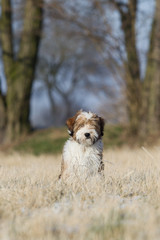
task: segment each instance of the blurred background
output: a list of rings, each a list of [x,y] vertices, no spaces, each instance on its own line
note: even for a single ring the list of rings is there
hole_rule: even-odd
[[[45,147],[50,132],[58,145],[63,144],[66,137],[63,127],[67,118],[73,115],[78,109],[90,110],[103,116],[107,121],[105,142],[109,145],[114,137],[115,144],[121,144],[131,138],[145,140],[149,137],[155,138],[159,137],[160,123],[160,5],[160,0],[57,0],[0,0],[0,139],[1,145],[12,144],[19,140],[26,145],[26,139],[31,138],[31,130],[43,129],[51,127],[53,131],[47,130],[44,140],[41,144],[41,148]],[[37,139],[44,135],[44,131],[39,131]],[[62,142],[60,136],[63,136]]]

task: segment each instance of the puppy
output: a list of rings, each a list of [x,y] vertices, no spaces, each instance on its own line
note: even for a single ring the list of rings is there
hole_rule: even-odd
[[[103,148],[102,138],[105,124],[104,119],[95,114],[91,112],[86,112],[81,110],[76,113],[76,115],[70,118],[66,122],[67,127],[68,125],[68,130],[70,137],[66,142],[64,146],[61,167],[61,173],[58,177],[64,179],[70,178],[76,176],[79,178],[87,178],[94,175],[99,174],[103,174],[104,166],[102,158]]]

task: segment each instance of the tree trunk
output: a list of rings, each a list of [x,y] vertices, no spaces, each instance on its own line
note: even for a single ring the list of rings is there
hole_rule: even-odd
[[[153,21],[151,34],[150,43],[150,48],[148,54],[148,60],[145,79],[144,80],[143,107],[143,117],[145,125],[145,130],[147,134],[150,133],[156,133],[158,129],[159,131],[160,129],[160,16],[159,12],[160,8],[160,1],[157,0],[156,4],[154,20]]]
[[[5,130],[7,122],[6,109],[7,111],[6,106],[7,108],[6,103],[6,99],[4,95],[2,93],[0,89],[0,130],[1,132]]]
[[[4,66],[7,83],[6,106],[7,104],[6,113],[7,121],[6,132],[6,136],[5,141],[10,142],[21,135],[29,132],[30,128],[29,120],[30,106],[30,100],[32,85],[34,78],[38,49],[41,35],[42,23],[42,3],[38,0],[27,0],[25,8],[24,23],[20,46],[19,51],[17,56],[14,56],[12,42],[13,44],[12,23],[12,11],[11,4],[10,0],[2,0],[1,34],[2,48]]]
[[[136,45],[136,31],[135,29],[136,23],[137,1],[138,0],[130,0],[127,6],[127,11],[124,11],[121,5],[122,4],[116,3],[118,7],[120,13],[123,33],[124,33],[124,39],[126,50],[127,58],[125,64],[124,62],[125,74],[126,90],[127,106],[129,121],[129,134],[134,135],[135,135],[139,134],[139,130],[141,115],[141,91],[142,85],[140,79],[140,71],[139,60]]]

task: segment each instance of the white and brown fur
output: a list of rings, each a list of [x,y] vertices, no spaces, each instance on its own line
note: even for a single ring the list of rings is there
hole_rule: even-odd
[[[70,137],[66,142],[64,146],[61,167],[61,173],[59,177],[63,179],[69,178],[73,176],[84,177],[92,176],[98,173],[100,174],[104,171],[104,166],[102,158],[103,156],[103,146],[102,139],[104,128],[104,119],[95,114],[91,112],[87,112],[80,110],[76,115],[70,118],[66,121],[67,127],[68,125],[68,130]]]

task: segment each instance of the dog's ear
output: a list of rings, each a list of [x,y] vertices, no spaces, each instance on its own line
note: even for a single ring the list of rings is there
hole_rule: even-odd
[[[101,136],[105,135],[104,134],[104,131],[105,121],[102,117],[99,117],[100,125],[101,132]]]
[[[81,110],[77,112],[76,115],[70,118],[66,121],[66,124],[68,128],[69,135],[72,136],[73,136],[73,131],[75,122],[77,117],[82,111],[83,110]]]
[[[70,118],[66,121],[66,124],[68,128],[69,135],[72,136],[73,136],[73,132],[74,124],[76,119],[76,115]]]

